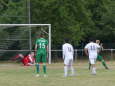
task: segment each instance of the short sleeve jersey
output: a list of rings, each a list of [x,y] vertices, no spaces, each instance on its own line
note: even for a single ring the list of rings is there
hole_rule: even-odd
[[[69,58],[67,59],[72,58],[73,58],[73,51],[74,53],[73,46],[71,44],[67,43],[66,43],[62,46],[63,52],[63,58]]]
[[[99,48],[101,47],[97,44],[92,42],[90,43],[89,43],[84,47],[88,49],[88,53],[90,54],[93,53],[97,53]]]
[[[36,44],[38,45],[38,49],[36,50],[43,52],[41,51],[45,52],[46,50],[46,46],[48,45],[48,41],[46,39],[42,38],[36,40]]]

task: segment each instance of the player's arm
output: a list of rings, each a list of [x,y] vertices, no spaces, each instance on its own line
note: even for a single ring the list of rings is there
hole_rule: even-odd
[[[72,45],[72,52],[74,55],[74,49]]]
[[[37,49],[37,44],[35,44],[35,52]]]
[[[97,53],[99,54],[101,50],[101,46],[98,45],[97,48],[98,46],[98,52]]]
[[[103,43],[101,43],[100,45],[102,52],[104,48],[103,47]]]
[[[64,46],[62,46],[63,57],[63,61],[65,58],[65,53]]]
[[[48,53],[48,49],[49,49],[48,45],[48,41],[46,39],[45,45],[44,45],[47,53]]]
[[[48,54],[49,49],[48,45],[46,45],[46,50]]]
[[[89,56],[88,51],[88,49],[86,48],[84,48],[84,51],[87,56]]]
[[[36,43],[35,45],[35,55],[37,50],[38,45]]]
[[[48,45],[46,45],[46,47],[47,57],[46,57],[48,60],[48,55],[49,51],[48,53],[49,49]]]

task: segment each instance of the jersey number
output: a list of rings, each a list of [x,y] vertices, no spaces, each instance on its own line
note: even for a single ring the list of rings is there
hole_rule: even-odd
[[[39,46],[41,48],[45,48],[45,43],[40,43]]]
[[[68,47],[68,51],[71,52],[72,52],[72,51],[71,47]]]
[[[95,46],[91,46],[90,49],[92,50],[96,50]]]

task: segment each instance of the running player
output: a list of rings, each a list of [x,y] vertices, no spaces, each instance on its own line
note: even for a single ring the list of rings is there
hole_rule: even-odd
[[[99,53],[100,46],[98,44],[94,43],[93,39],[90,39],[90,43],[87,44],[84,49],[85,50],[85,54],[89,57],[89,61],[91,65],[91,71],[94,76],[96,73],[96,66],[95,65],[98,53]]]
[[[64,67],[64,77],[67,77],[68,75],[68,71],[70,68],[71,72],[72,77],[74,74],[73,62],[73,58],[74,50],[72,45],[70,43],[69,45],[69,40],[67,39],[66,38],[65,42],[62,47],[63,53]]]
[[[35,49],[36,57],[35,55],[36,63],[36,67],[37,75],[36,75],[38,78],[39,74],[40,68],[39,68],[41,61],[43,64],[44,78],[46,75],[46,61],[48,48],[47,44],[48,46],[48,42],[44,37],[42,33],[40,36],[41,37],[36,40]]]
[[[100,55],[100,54],[98,54],[97,59],[99,61],[101,61],[102,65],[106,68],[104,69],[109,69],[107,65],[106,64],[105,60],[102,58],[104,57]],[[103,51],[103,47],[101,43],[100,42],[100,40],[96,40],[96,42],[99,46],[100,45],[100,46]]]
[[[105,69],[109,69],[104,59],[103,60],[103,56],[102,56],[99,54],[98,53],[97,60],[98,61],[100,61],[105,68]],[[100,41],[101,40],[96,40],[96,42],[99,46],[100,44],[101,49],[102,51],[103,49],[102,43],[100,43]],[[89,70],[91,66],[91,65],[89,62]]]

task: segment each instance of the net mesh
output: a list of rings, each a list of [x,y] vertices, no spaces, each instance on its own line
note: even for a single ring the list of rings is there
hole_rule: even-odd
[[[47,26],[37,25],[27,26],[29,25],[23,26],[18,25],[20,26],[15,25],[17,26],[14,25],[8,26],[3,25],[5,26],[0,26],[0,42],[1,40],[0,45],[0,60],[7,60],[19,53],[27,54],[29,52],[34,50],[35,42],[38,37],[41,33],[44,34],[45,38],[48,39],[49,35],[49,31],[48,33],[49,27]]]

